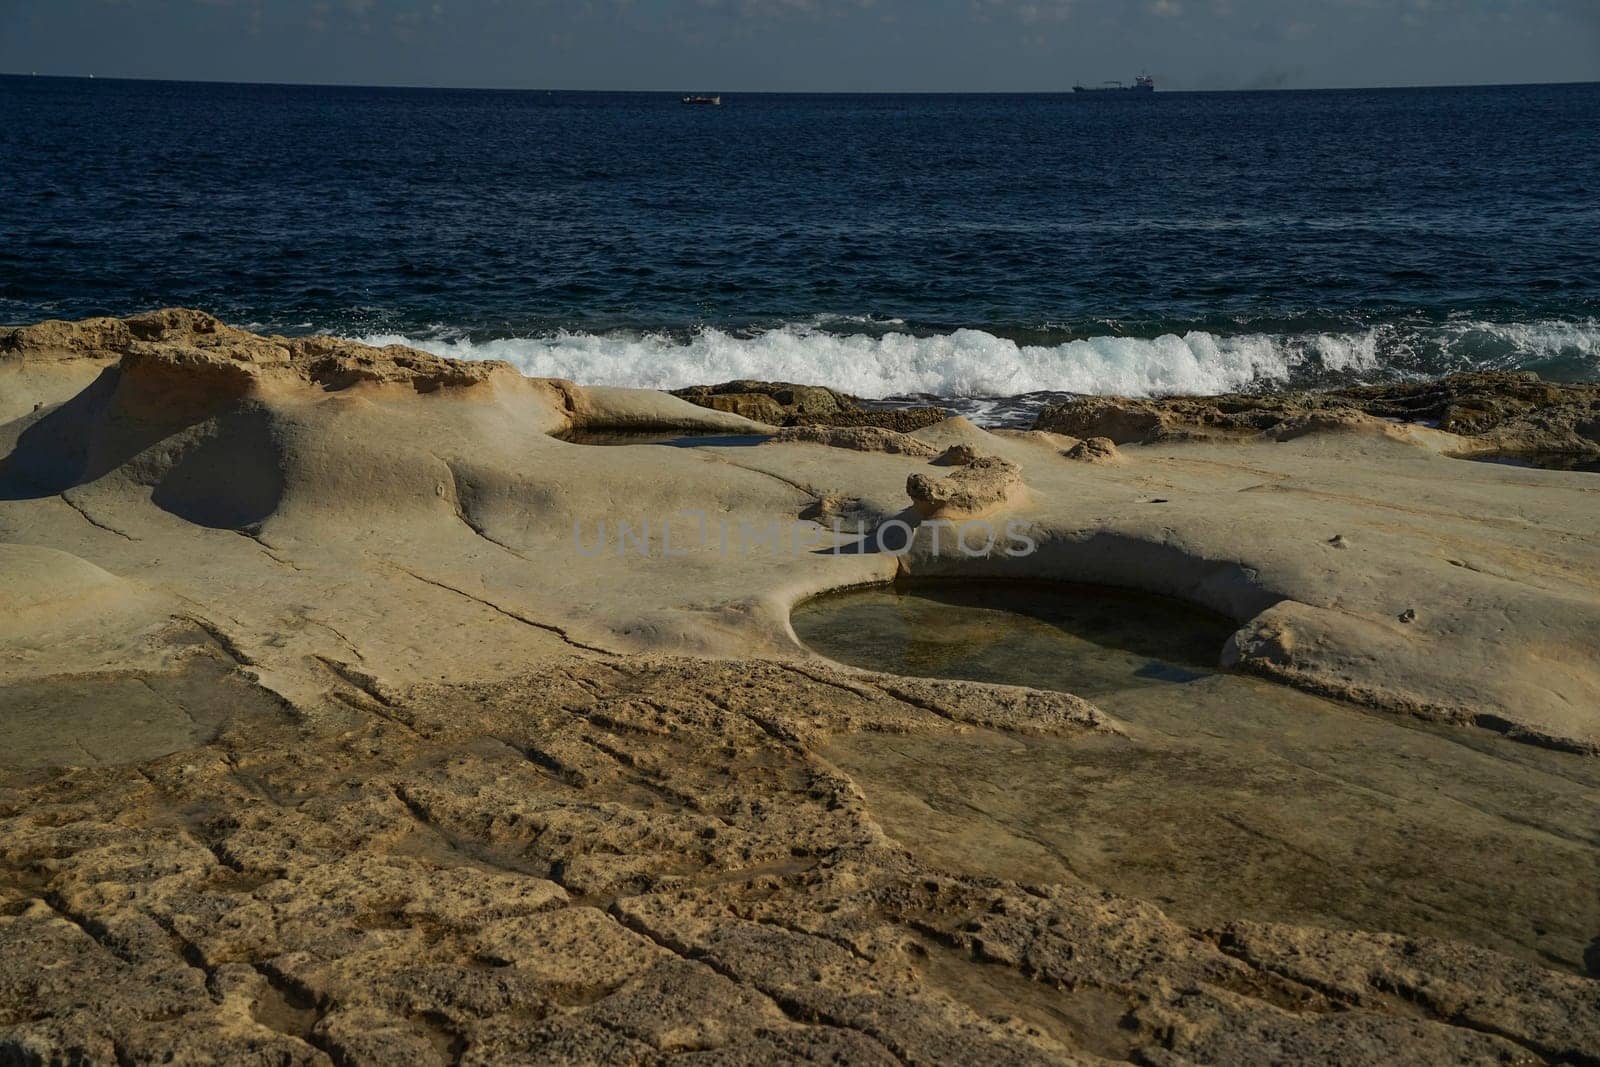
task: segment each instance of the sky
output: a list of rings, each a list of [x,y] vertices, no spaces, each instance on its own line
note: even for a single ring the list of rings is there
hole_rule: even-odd
[[[1165,90],[1307,88],[1600,80],[1600,0],[0,0],[0,72],[237,81],[567,89],[652,89],[688,91],[1056,91],[1150,71]]]

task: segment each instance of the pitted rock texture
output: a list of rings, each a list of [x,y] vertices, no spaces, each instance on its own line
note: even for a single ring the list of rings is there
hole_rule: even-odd
[[[1118,457],[1116,445],[1109,437],[1091,437],[1077,443],[1063,453],[1067,459],[1085,462],[1095,463],[1115,461]]]
[[[1600,385],[1547,383],[1531,372],[1475,372],[1448,376],[1440,380],[1272,394],[1238,394],[1209,397],[1125,398],[1085,396],[1047,407],[1036,419],[1033,428],[1084,438],[1102,436],[1118,444],[1251,435],[1277,430],[1281,439],[1312,430],[1355,425],[1365,418],[1422,424],[1467,438],[1485,450],[1600,454]]]
[[[946,477],[936,478],[920,472],[910,475],[907,482],[907,492],[917,512],[927,518],[956,518],[981,516],[1015,501],[1026,491],[1018,465],[1000,457],[980,456],[957,468]]]
[[[801,426],[828,426],[843,427],[850,426],[875,427],[907,434],[935,425],[949,418],[949,413],[945,409],[934,407],[916,407],[890,410],[862,410],[821,415],[799,415],[790,417],[787,424]]]
[[[979,453],[971,444],[959,443],[950,446],[937,456],[932,462],[939,466],[966,466],[979,458]]]
[[[741,416],[775,426],[852,426],[875,427],[902,433],[909,433],[944,420],[949,414],[936,406],[877,411],[866,408],[854,397],[824,387],[750,380],[738,380],[714,385],[692,386],[672,391],[674,395],[700,406]]]
[[[0,359],[43,361],[83,358],[117,358],[124,374],[144,379],[160,377],[162,389],[186,381],[191,388],[202,378],[237,384],[285,375],[332,391],[363,382],[411,384],[418,392],[475,384],[510,366],[497,361],[455,361],[398,345],[378,348],[330,337],[288,338],[256,335],[228,326],[207,313],[185,309],[168,309],[120,319],[103,318],[72,322],[52,321],[0,332]]]
[[[19,1062],[143,1063],[258,1060],[285,1063],[689,1062],[990,1063],[1219,1062],[1288,1056],[1348,1063],[1585,1061],[1595,1043],[1595,983],[1453,944],[1245,923],[1218,933],[1187,929],[1146,904],[1077,884],[1031,885],[950,875],[921,863],[881,830],[854,784],[815,753],[825,737],[861,730],[919,735],[982,728],[1102,731],[1110,724],[1075,698],[776,665],[662,660],[576,663],[512,682],[423,688],[379,700],[353,686],[343,728],[311,739],[282,724],[236,730],[207,746],[133,767],[89,769],[12,782],[0,796],[0,1054]]]
[[[880,452],[917,458],[930,458],[938,454],[933,447],[916,438],[891,430],[868,426],[850,427],[816,426],[786,427],[771,439],[775,443],[811,443],[864,452]]]
[[[750,380],[736,380],[714,385],[692,386],[674,390],[672,394],[699,406],[740,415],[774,425],[782,425],[789,417],[797,415],[828,415],[857,410],[858,406],[852,397],[824,387],[791,383]]]

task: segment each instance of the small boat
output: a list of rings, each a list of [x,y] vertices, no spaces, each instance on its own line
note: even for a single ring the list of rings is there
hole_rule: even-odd
[[[1073,93],[1153,93],[1155,89],[1154,78],[1147,73],[1143,73],[1135,79],[1134,85],[1126,85],[1118,81],[1109,81],[1098,86],[1087,87],[1080,84],[1073,86]]]
[[[697,95],[687,95],[682,98],[682,103],[687,105],[708,106],[721,106],[721,95]]]

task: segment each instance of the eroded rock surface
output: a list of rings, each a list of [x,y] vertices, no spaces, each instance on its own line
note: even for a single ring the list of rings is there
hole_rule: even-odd
[[[1009,503],[1015,503],[1025,490],[1020,469],[1015,463],[995,456],[978,456],[943,477],[935,477],[921,472],[910,475],[907,484],[907,492],[916,511],[926,518],[964,518],[986,515]]]
[[[0,333],[0,728],[14,756],[0,771],[0,1061],[97,1063],[926,1062],[1593,1062],[1594,980],[1461,944],[1239,921],[1201,929],[1052,867],[1007,878],[946,864],[913,845],[932,819],[897,814],[898,838],[855,781],[827,757],[841,737],[1100,745],[1128,744],[1126,726],[1064,693],[871,675],[823,666],[795,646],[787,609],[810,593],[912,573],[975,572],[1131,585],[1213,607],[1241,628],[1240,661],[1309,688],[1341,684],[1369,706],[1592,746],[1600,564],[1587,477],[1454,462],[1335,414],[1324,430],[1272,442],[1127,450],[1117,464],[1063,463],[1059,437],[991,435],[958,419],[903,434],[882,426],[798,426],[755,448],[750,420],[659,394],[523,379],[507,367],[328,339],[257,337],[191,311],[41,325]],[[1023,515],[1039,551],[1022,559],[934,559],[919,528],[910,554],[829,551],[833,518],[908,516],[907,490],[928,516]],[[734,432],[747,438],[702,448],[586,448],[551,436],[576,425]],[[775,537],[739,552],[744,530],[790,529],[802,514],[813,541],[794,552]],[[1513,429],[1542,419],[1535,400],[1491,415]],[[1560,398],[1549,425],[1586,427]],[[962,465],[928,463],[960,444]]]
[[[854,397],[823,387],[750,380],[739,380],[708,386],[695,386],[674,390],[673,394],[699,406],[735,414],[771,425],[798,426],[875,427],[901,433],[908,433],[942,421],[949,413],[937,407],[918,407],[890,410],[875,410],[865,407]]]
[[[496,685],[424,687],[384,703],[351,689],[348,725],[305,744],[285,727],[239,729],[212,745],[130,769],[83,770],[7,788],[0,798],[0,864],[8,907],[0,923],[0,1044],[12,1058],[113,1063],[191,1056],[310,1063],[650,1061],[716,1051],[721,1061],[1092,1063],[1102,1056],[1170,1063],[1259,1057],[1270,1050],[1358,1063],[1582,1057],[1595,1039],[1595,983],[1454,945],[1251,924],[1212,934],[1181,927],[1152,906],[1077,885],[1031,885],[950,875],[925,866],[881,830],[856,787],[813,753],[822,737],[860,730],[926,735],[964,729],[969,717],[997,729],[1105,729],[1094,710],[1071,699],[751,663],[575,662],[560,670]]]
[[[938,424],[950,417],[946,410],[935,407],[913,407],[909,408],[862,410],[822,415],[804,415],[794,417],[791,421],[792,425],[815,426],[849,426],[876,427],[900,433],[913,433],[921,429]]]
[[[973,445],[965,443],[958,443],[948,447],[933,460],[934,464],[940,466],[965,466],[979,458],[979,454]]]
[[[379,348],[328,337],[287,338],[258,336],[229,326],[202,311],[167,309],[126,318],[44,323],[17,328],[0,335],[0,358],[30,361],[85,357],[117,358],[124,373],[141,379],[166,378],[151,383],[155,388],[178,389],[205,385],[210,376],[226,382],[285,374],[333,391],[361,382],[406,383],[423,393],[444,386],[472,384],[510,366],[496,361],[468,362],[447,359],[402,346]]]
[[[1066,458],[1078,461],[1096,463],[1115,461],[1119,455],[1114,442],[1108,437],[1091,437],[1077,443],[1063,453]]]
[[[1084,438],[1101,436],[1119,444],[1205,437],[1246,436],[1275,430],[1283,438],[1310,430],[1358,424],[1363,418],[1418,423],[1467,438],[1481,449],[1515,452],[1565,452],[1600,455],[1600,385],[1547,383],[1531,372],[1474,372],[1449,376],[1437,381],[1279,393],[1148,399],[1083,397],[1049,407],[1038,415],[1033,428]]]
[[[811,443],[862,452],[879,452],[921,458],[930,458],[936,455],[936,450],[926,443],[906,434],[873,426],[845,426],[810,425],[784,428],[772,440],[777,443]]]

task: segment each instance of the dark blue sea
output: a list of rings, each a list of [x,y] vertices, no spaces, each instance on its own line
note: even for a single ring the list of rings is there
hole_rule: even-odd
[[[686,107],[673,95],[287,87],[0,77],[0,322],[125,313],[166,305],[196,306],[253,329],[405,341],[452,355],[507,358],[531,374],[664,387],[748,377],[824,382],[869,397],[931,393],[998,419],[1017,409],[989,399],[1047,392],[1203,392],[1433,375],[1470,367],[1530,368],[1555,379],[1600,378],[1600,85],[1095,97],[1066,95],[725,95],[722,107]]]

